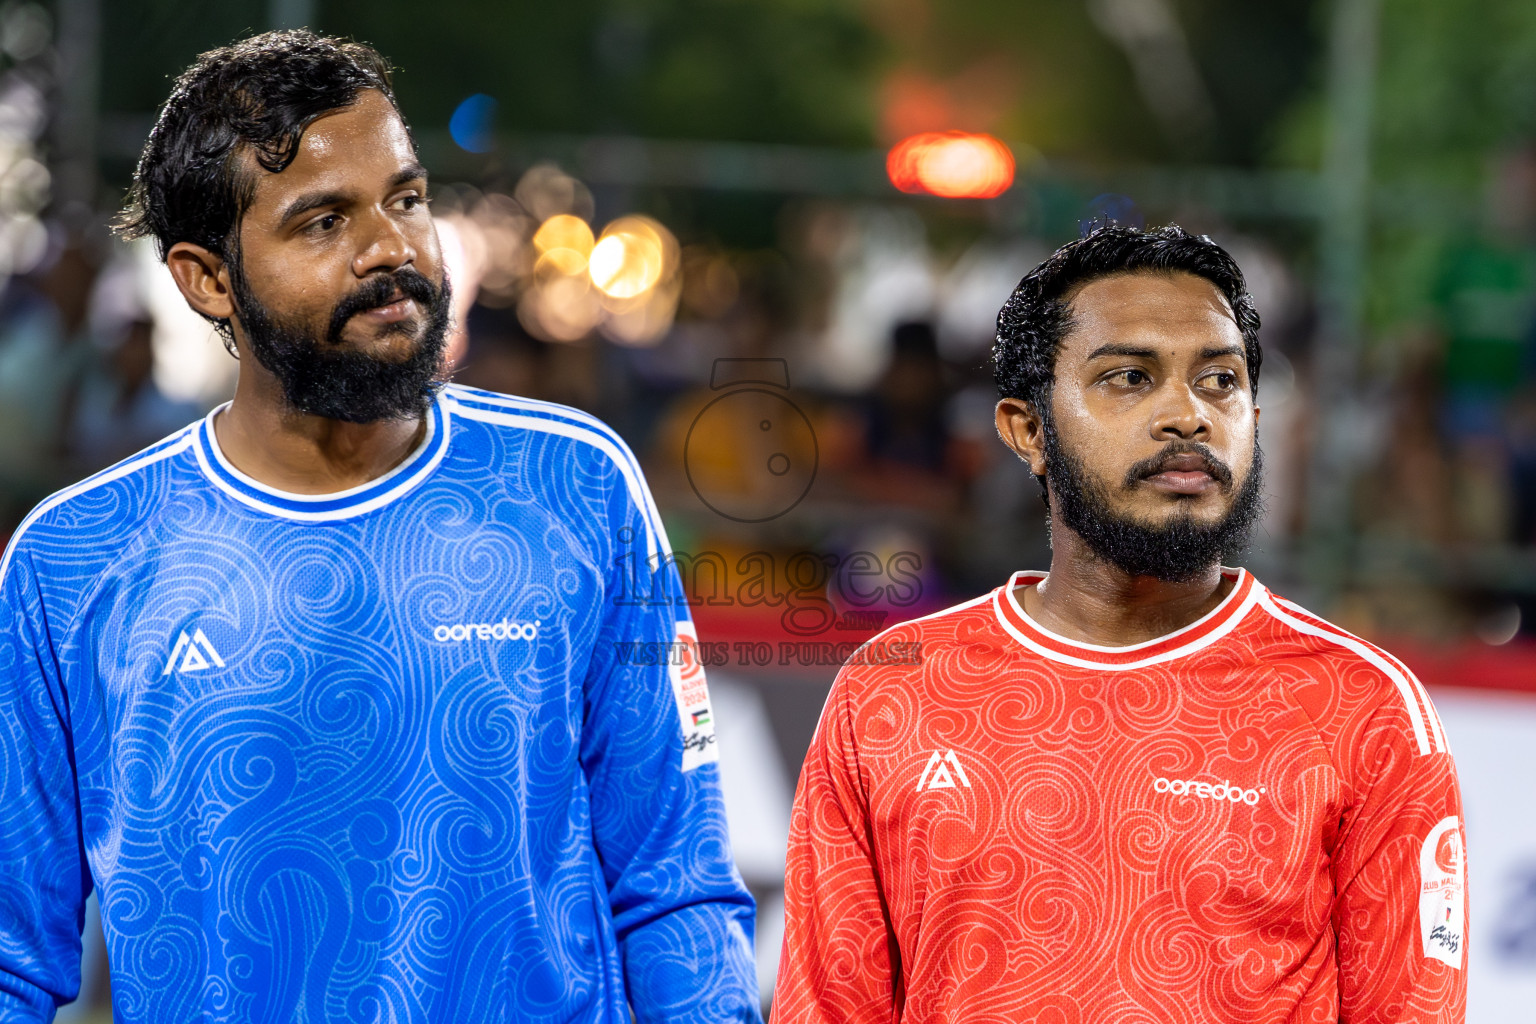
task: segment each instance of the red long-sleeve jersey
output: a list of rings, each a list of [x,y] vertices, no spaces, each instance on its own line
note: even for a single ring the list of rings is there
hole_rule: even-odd
[[[1466,913],[1463,831],[1455,769],[1440,723],[1420,683],[1392,656],[1271,594],[1243,570],[1227,570],[1233,589],[1214,612],[1174,634],[1136,646],[1109,648],[1076,643],[1042,629],[1023,613],[1016,593],[1044,576],[1024,572],[990,595],[887,631],[853,658],[832,689],[799,780],[788,853],[786,931],[773,1010],[773,1022],[1049,1022],[1053,1024],[1263,1022],[1420,1024],[1464,1021]]]

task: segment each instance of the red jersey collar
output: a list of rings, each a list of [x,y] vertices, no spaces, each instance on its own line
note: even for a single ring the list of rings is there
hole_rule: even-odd
[[[1080,643],[1046,630],[1027,616],[1017,598],[1016,588],[1038,584],[1048,573],[1038,571],[1020,571],[992,595],[994,612],[1002,628],[1021,644],[1036,654],[1082,667],[1123,670],[1182,657],[1204,648],[1234,628],[1255,602],[1257,586],[1252,576],[1244,569],[1223,567],[1222,575],[1235,581],[1233,588],[1217,607],[1195,622],[1172,633],[1134,645],[1110,647]]]

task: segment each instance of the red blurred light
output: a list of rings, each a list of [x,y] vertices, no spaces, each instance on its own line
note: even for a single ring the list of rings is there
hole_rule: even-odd
[[[1015,168],[1014,157],[1006,145],[990,135],[951,131],[947,132],[926,132],[906,138],[892,147],[887,158],[887,169],[890,180],[900,190],[911,193],[924,193],[953,198],[991,198],[1007,190],[1013,183]]]

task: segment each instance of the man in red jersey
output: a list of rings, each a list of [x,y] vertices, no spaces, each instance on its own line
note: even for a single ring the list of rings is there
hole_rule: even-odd
[[[786,933],[772,1018],[779,1024],[880,1021],[1198,1024],[1272,1022],[1418,1024],[1464,1020],[1466,904],[1460,803],[1453,762],[1440,724],[1420,683],[1392,656],[1273,595],[1243,570],[1221,568],[1222,557],[1240,551],[1261,507],[1256,398],[1259,320],[1235,262],[1215,243],[1173,227],[1146,232],[1111,225],[1063,247],[1022,281],[1000,315],[995,357],[998,432],[1044,485],[1053,527],[1050,574],[1021,572],[992,594],[889,630],[879,640],[921,645],[920,664],[894,666],[855,656],[834,685],[800,777],[788,859]]]

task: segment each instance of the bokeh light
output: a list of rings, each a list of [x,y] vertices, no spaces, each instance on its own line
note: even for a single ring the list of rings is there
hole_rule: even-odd
[[[492,192],[477,198],[469,208],[468,217],[478,233],[479,252],[483,261],[479,281],[479,302],[493,308],[509,308],[515,303],[532,268],[535,255],[530,238],[537,224],[510,196]]]
[[[633,216],[618,219],[607,227],[591,252],[588,271],[594,283],[607,297],[620,300],[633,299],[653,289],[668,269],[661,226],[648,218]]]
[[[948,198],[990,198],[1001,194],[1013,184],[1016,161],[1006,144],[989,135],[951,131],[921,133],[898,142],[887,154],[887,171],[891,182],[900,190],[911,193],[927,193]]]
[[[454,111],[449,121],[449,132],[455,143],[463,149],[472,153],[489,153],[494,147],[494,118],[498,102],[487,94],[475,94],[462,101]]]
[[[537,164],[524,173],[510,195],[454,183],[440,188],[434,213],[461,302],[516,309],[518,319],[531,334],[546,341],[573,342],[598,331],[622,345],[654,344],[671,327],[679,304],[682,281],[680,247],[671,232],[652,218],[634,215],[617,218],[597,237],[591,227],[592,195],[584,184],[550,164]],[[734,292],[733,277],[716,286]],[[461,321],[467,317],[467,308],[456,311]]]
[[[605,228],[594,249],[589,264],[589,275],[601,294],[606,317],[598,328],[607,338],[622,344],[638,346],[654,344],[669,330],[675,317],[682,289],[681,250],[674,236],[660,222],[648,217],[634,215],[617,218]]]
[[[673,325],[682,298],[684,277],[681,247],[673,234],[655,218],[635,214],[615,218],[596,236],[591,225],[592,195],[583,183],[550,164],[538,164],[524,173],[510,195],[461,183],[440,187],[433,210],[444,254],[456,286],[456,319],[463,324],[473,303],[500,309],[513,308],[526,331],[544,341],[573,342],[597,332],[620,345],[641,346],[657,343]],[[735,300],[739,282],[723,253],[695,252],[694,312],[717,316]],[[466,352],[465,338],[458,331],[449,352],[454,359]]]
[[[594,202],[590,191],[583,183],[549,163],[541,163],[529,168],[518,181],[512,197],[520,207],[540,223],[559,213],[569,213],[589,222],[594,215]]]
[[[12,3],[0,8],[0,49],[13,64],[0,75],[0,285],[11,275],[27,273],[44,261],[49,251],[49,235],[40,215],[53,199],[53,180],[40,144],[48,127],[48,101],[42,79],[26,61],[47,59],[52,25],[48,12],[36,3]]]
[[[580,274],[586,269],[594,247],[593,233],[587,222],[572,214],[559,214],[548,219],[537,229],[532,241],[539,254],[534,273],[551,270],[562,275]]]
[[[548,341],[571,342],[586,337],[602,321],[603,309],[586,273],[572,274],[550,273],[536,276],[535,283],[523,295],[518,305],[518,317],[530,334]]]

